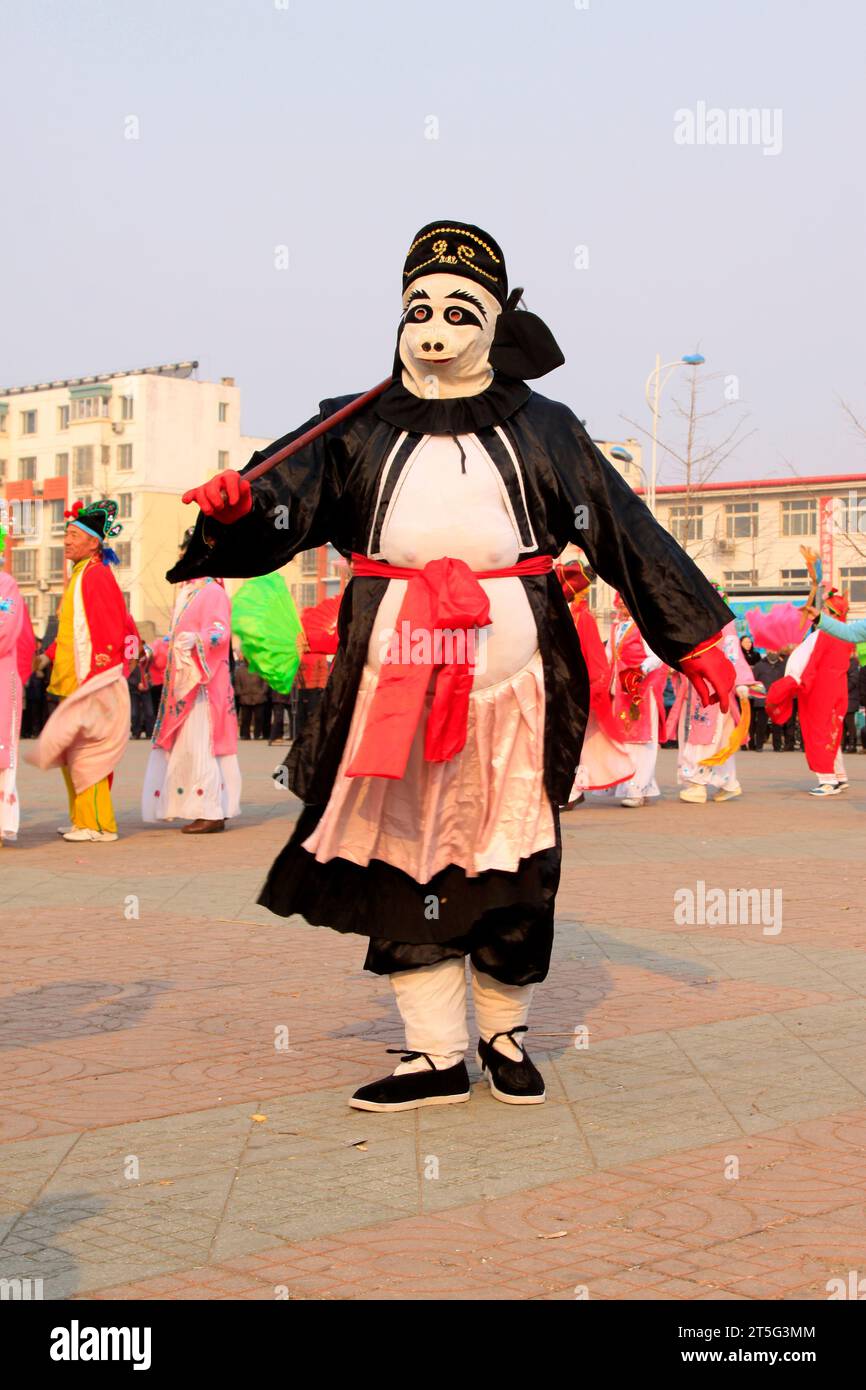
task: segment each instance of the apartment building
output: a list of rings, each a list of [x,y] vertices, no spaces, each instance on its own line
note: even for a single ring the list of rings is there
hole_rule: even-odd
[[[657,518],[689,553],[708,578],[723,585],[733,600],[788,590],[799,600],[809,591],[808,571],[799,547],[806,546],[821,556],[824,577],[849,594],[852,616],[866,616],[866,472],[695,484],[662,485],[657,488]],[[612,589],[598,580],[593,585],[590,602],[603,630],[612,617]],[[611,446],[604,450],[638,493],[645,490],[639,462],[622,467],[619,461],[623,446]]]
[[[665,486],[657,490],[657,509],[662,522],[697,561],[708,577],[722,583],[731,594],[752,589],[808,589],[808,572],[799,547],[806,546],[821,555],[824,577],[849,595],[854,616],[866,614],[866,473],[728,482],[709,482],[699,487]]]
[[[176,558],[179,541],[193,517],[178,501],[182,493],[222,468],[240,468],[254,450],[270,441],[242,435],[240,390],[230,376],[215,382],[197,380],[195,360],[0,390],[0,518],[12,523],[5,562],[19,584],[37,632],[42,632],[59,604],[66,577],[63,553],[64,513],[76,500],[116,499],[123,531],[115,545],[119,558],[118,579],[131,612],[145,636],[166,630],[173,598],[163,575]]]

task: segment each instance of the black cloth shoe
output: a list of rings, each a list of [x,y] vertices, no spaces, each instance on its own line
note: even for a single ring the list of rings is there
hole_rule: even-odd
[[[429,1064],[429,1070],[390,1075],[361,1088],[349,1099],[351,1108],[368,1111],[400,1111],[431,1105],[442,1105],[468,1101],[470,1097],[469,1077],[464,1060],[449,1068],[437,1070],[430,1057],[424,1052],[406,1052],[401,1049],[386,1049],[390,1053],[400,1053],[404,1063],[423,1056]]]
[[[529,1031],[527,1026],[520,1026],[510,1030],[496,1034],[487,1042],[479,1038],[478,1061],[489,1082],[492,1093],[498,1100],[511,1104],[540,1104],[546,1099],[545,1085],[541,1074],[532,1062],[521,1043],[517,1042],[515,1035]],[[522,1052],[522,1060],[516,1061],[495,1050],[494,1045],[498,1037],[509,1037]]]

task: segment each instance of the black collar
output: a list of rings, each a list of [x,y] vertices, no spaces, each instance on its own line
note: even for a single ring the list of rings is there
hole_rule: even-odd
[[[532,389],[524,382],[496,373],[490,386],[477,395],[441,400],[422,399],[409,392],[398,377],[377,400],[374,409],[383,420],[401,429],[422,434],[465,434],[498,424],[509,417],[529,399]]]

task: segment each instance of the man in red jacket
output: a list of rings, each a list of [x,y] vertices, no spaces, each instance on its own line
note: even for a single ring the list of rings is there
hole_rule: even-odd
[[[110,790],[113,773],[129,739],[130,703],[125,662],[138,654],[139,638],[110,567],[118,561],[108,542],[122,530],[116,523],[117,503],[107,500],[87,507],[76,504],[69,516],[64,542],[65,557],[74,565],[60,608],[57,638],[53,650],[53,671],[49,692],[60,700],[27,759],[42,768],[61,767],[67,787],[71,825],[60,830],[67,841],[115,841],[118,837]]]

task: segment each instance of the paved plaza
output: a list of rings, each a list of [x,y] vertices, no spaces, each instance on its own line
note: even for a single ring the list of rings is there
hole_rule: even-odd
[[[350,1111],[346,1096],[387,1069],[402,1036],[388,981],[362,973],[363,941],[273,917],[255,904],[260,882],[300,806],[269,777],[284,750],[243,743],[244,814],[225,835],[193,839],[142,824],[136,805],[148,747],[129,747],[114,784],[122,839],[115,845],[67,845],[55,833],[65,811],[60,774],[22,773],[22,838],[0,853],[1,996],[0,1001],[0,1277],[42,1279],[45,1298],[394,1299],[826,1299],[828,1279],[866,1276],[866,971],[863,852],[866,823],[866,756],[849,758],[850,791],[818,804],[803,794],[812,781],[800,753],[740,756],[744,798],[724,805],[684,806],[673,795],[674,753],[660,755],[664,800],[639,812],[594,802],[563,817],[564,867],[553,972],[537,993],[528,1045],[547,1079],[547,1104],[513,1108],[493,1100],[473,1063],[470,1103],[388,1116]],[[712,924],[712,889],[763,889],[764,918],[738,907],[733,923]]]

